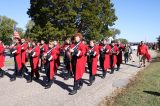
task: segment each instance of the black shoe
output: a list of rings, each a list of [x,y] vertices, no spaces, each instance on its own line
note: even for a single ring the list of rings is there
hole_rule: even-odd
[[[77,93],[77,90],[72,90],[69,94],[69,95],[73,95]]]
[[[46,89],[50,88],[53,82],[51,79],[46,86],[45,89]]]
[[[4,72],[1,72],[0,74],[0,78],[3,78],[4,76]]]
[[[106,76],[106,72],[104,72],[102,76],[102,78],[103,80]]]
[[[90,86],[92,85],[92,82],[91,82],[87,85]]]
[[[10,80],[11,82],[16,80],[16,77],[12,77]]]
[[[119,71],[120,67],[117,67],[116,71]]]
[[[68,77],[64,77],[64,80],[68,80],[70,78]]]
[[[116,71],[119,71],[119,68],[117,68]]]
[[[81,90],[83,85],[83,84],[82,80],[79,84],[78,90]]]
[[[38,74],[35,79],[35,80],[39,80],[40,76],[39,74]]]
[[[25,76],[23,75],[18,75],[17,78],[23,78]]]
[[[104,79],[106,77],[104,75],[100,78]]]
[[[32,81],[32,79],[28,80],[27,79],[27,83],[31,83]]]
[[[76,90],[81,90],[83,85],[79,85],[78,89]]]
[[[111,69],[110,75],[111,74],[115,73],[114,72],[114,69]]]
[[[51,86],[51,84],[47,84],[45,88],[45,89],[49,89]]]
[[[29,72],[27,68],[26,69],[26,73],[28,73]]]

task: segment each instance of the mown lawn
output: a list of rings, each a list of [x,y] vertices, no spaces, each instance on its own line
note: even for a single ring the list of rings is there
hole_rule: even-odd
[[[136,81],[132,82],[125,91],[116,97],[114,99],[113,106],[160,106],[160,59],[158,56],[147,68],[139,73],[136,78]]]

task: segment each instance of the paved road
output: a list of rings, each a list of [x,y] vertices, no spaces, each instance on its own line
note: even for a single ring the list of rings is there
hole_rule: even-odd
[[[72,96],[67,94],[70,92],[73,87],[73,79],[70,79],[66,81],[64,81],[62,77],[63,73],[62,71],[64,67],[60,67],[60,71],[58,71],[58,76],[56,76],[56,78],[55,82],[50,89],[44,89],[44,83],[46,79],[45,74],[41,73],[41,76],[39,81],[37,82],[33,81],[32,83],[26,83],[26,79],[18,79],[14,82],[10,82],[9,79],[10,74],[14,73],[11,69],[13,69],[13,64],[12,66],[13,58],[6,57],[7,62],[5,63],[10,64],[4,69],[10,69],[7,71],[8,75],[1,79],[0,80],[0,106],[90,106],[97,105],[107,96],[111,95],[113,91],[117,89],[117,87],[122,87],[126,86],[129,82],[129,79],[135,76],[139,70],[141,69],[137,68],[138,63],[138,59],[134,54],[134,57],[136,61],[135,63],[130,62],[130,65],[122,65],[121,70],[112,75],[108,73],[105,79],[100,78],[101,71],[98,71],[98,75],[95,82],[92,86],[87,86],[88,81],[89,77],[88,73],[85,73],[83,79],[84,77],[84,85],[82,89],[75,95]],[[156,54],[153,50],[149,52],[152,54],[152,58],[156,56]]]

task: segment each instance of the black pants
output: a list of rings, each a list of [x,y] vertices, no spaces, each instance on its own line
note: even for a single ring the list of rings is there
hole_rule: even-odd
[[[67,75],[68,73],[68,77],[71,77],[72,73],[71,75],[71,66],[70,68],[71,64],[70,66],[70,61],[66,61],[66,68],[68,72]]]
[[[73,90],[78,90],[80,86],[83,86],[83,82],[82,78],[78,80],[75,80],[74,78],[74,85]]]
[[[102,69],[103,71],[104,67],[104,59],[101,55],[99,59],[100,61],[100,66]]]
[[[28,70],[25,64],[22,64],[22,68],[21,72],[22,70],[22,76],[25,72],[29,71]]]
[[[89,79],[90,83],[94,81],[95,79],[95,75],[92,74],[92,61],[90,62],[88,62],[89,75]]]
[[[114,68],[113,64],[114,62],[114,55],[110,55],[110,67],[112,71]]]
[[[129,54],[128,53],[124,53],[124,57],[125,65],[128,61],[128,58]]]
[[[0,68],[0,76],[3,76],[4,75],[4,71]]]
[[[117,55],[117,68],[120,68],[121,63],[119,58],[120,56],[121,55]]]
[[[51,79],[50,78],[50,63],[51,62],[47,61],[44,66],[46,75],[48,79],[48,83]]]

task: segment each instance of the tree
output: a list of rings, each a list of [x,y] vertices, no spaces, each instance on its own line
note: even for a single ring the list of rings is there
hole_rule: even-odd
[[[115,14],[115,9],[112,7],[114,7],[113,2],[112,4],[110,0],[83,0],[83,2],[81,2],[81,9],[79,13],[81,17],[81,22],[79,26],[80,26],[80,32],[84,34],[89,35],[88,37],[94,39],[100,39],[101,37],[110,36],[109,33],[109,27],[113,26],[115,21],[117,20],[117,18]]]
[[[111,3],[111,0],[30,0],[31,5],[27,13],[35,23],[35,27],[32,28],[32,32],[37,26],[41,28],[42,33],[41,38],[46,39],[44,35],[50,31],[49,33],[53,35],[49,35],[49,38],[53,38],[58,35],[61,40],[65,37],[75,33],[75,32],[79,32],[83,34],[87,39],[100,39],[102,34],[107,35],[109,31],[109,27],[113,26],[115,21],[118,19],[115,15],[115,11],[113,3]],[[42,31],[46,30],[45,31],[45,32]]]
[[[25,35],[26,38],[31,37],[31,35],[30,37],[31,31],[35,24],[32,20],[29,20],[26,26],[26,30]]]
[[[115,40],[117,42],[119,40],[124,44],[128,43],[128,40],[123,38],[119,38]]]
[[[0,16],[0,21],[1,19],[0,24],[0,41],[1,39],[4,43],[5,44],[10,44],[12,40],[13,34],[13,25],[16,25],[18,23],[12,19],[9,18],[5,16]],[[17,28],[17,30],[20,36],[23,36],[23,29],[21,28]]]
[[[114,40],[116,37],[116,35],[120,35],[120,33],[121,33],[119,29],[114,28],[110,28],[112,29],[109,29],[109,34],[108,35],[113,37]]]

